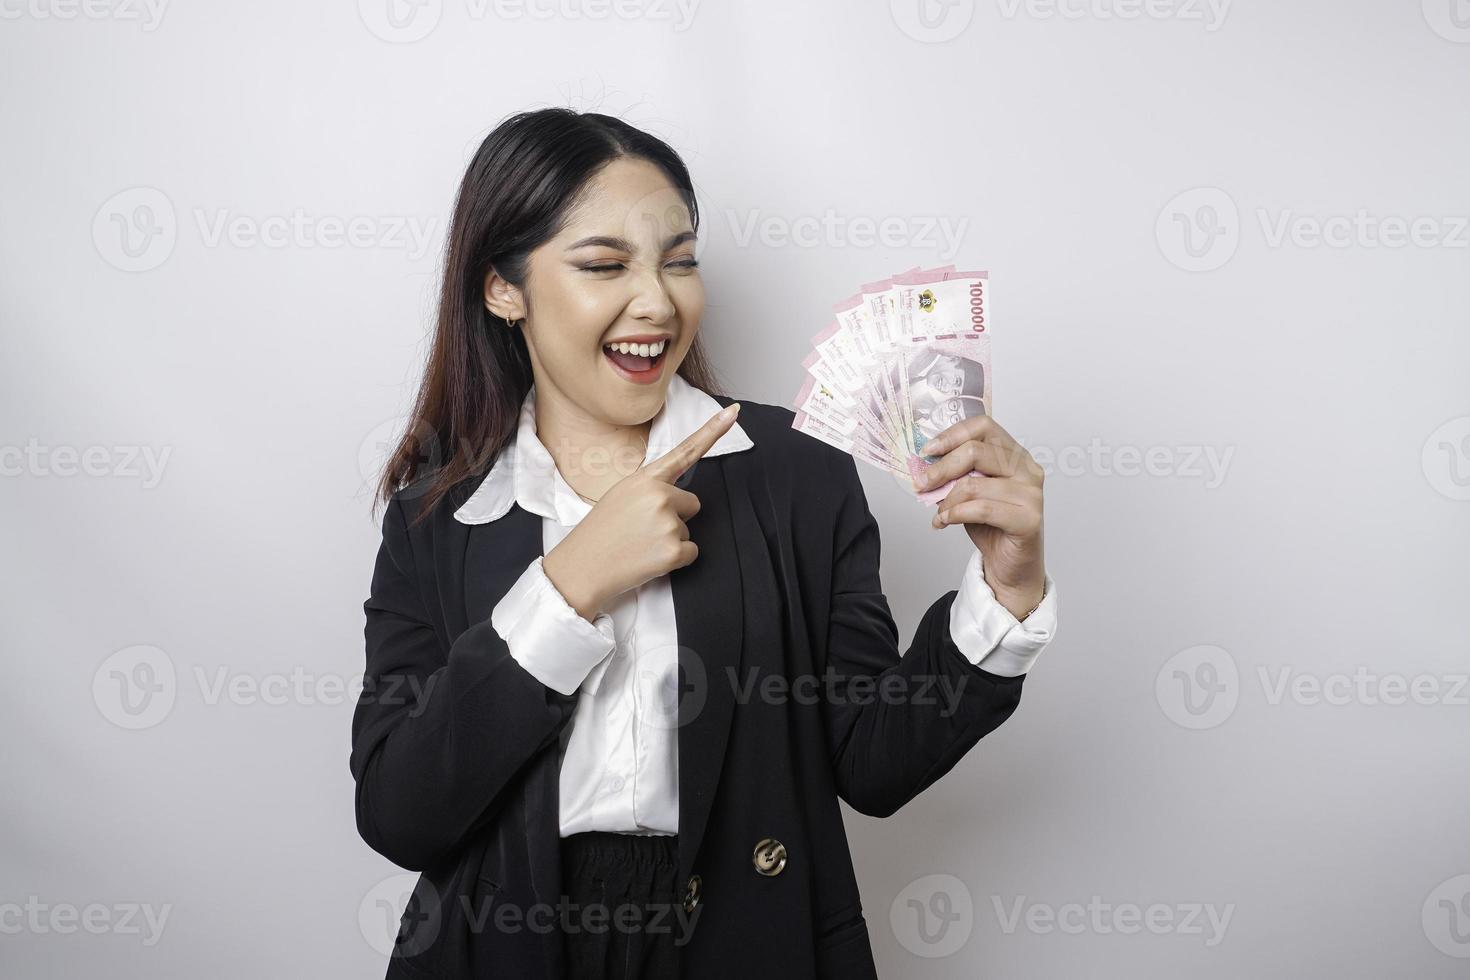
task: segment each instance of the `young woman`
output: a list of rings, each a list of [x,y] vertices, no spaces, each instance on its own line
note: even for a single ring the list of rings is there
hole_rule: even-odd
[[[932,486],[970,473],[942,502],[934,523],[963,524],[976,549],[958,584],[929,607],[904,655],[879,578],[880,538],[851,457],[792,429],[792,411],[722,395],[698,342],[705,295],[694,255],[698,218],[689,172],[670,146],[610,116],[555,109],[514,115],[485,138],[462,180],[450,230],[436,333],[409,434],[392,456],[379,491],[388,504],[366,612],[366,681],[351,733],[358,828],[369,846],[422,877],[404,915],[388,977],[875,977],[874,962],[837,800],[867,815],[889,816],[930,785],[1016,709],[1025,672],[1052,634],[1056,598],[1042,558],[1042,470],[991,418],[963,418],[940,436]]]

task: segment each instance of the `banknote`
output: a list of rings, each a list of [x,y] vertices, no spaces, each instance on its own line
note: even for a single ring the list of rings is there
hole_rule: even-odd
[[[811,338],[813,349],[803,362],[806,374],[795,400],[793,427],[890,473],[923,503],[936,503],[948,494],[954,482],[920,493],[913,482],[937,459],[924,451],[928,440],[959,420],[992,411],[988,272],[960,271],[951,265],[932,269],[915,268],[860,286],[856,293],[832,305],[833,319]]]
[[[883,469],[899,474],[907,473],[907,463],[896,455],[887,445],[874,442],[869,431],[863,429],[857,418],[856,405],[831,386],[809,376],[795,402],[796,416],[793,427]]]

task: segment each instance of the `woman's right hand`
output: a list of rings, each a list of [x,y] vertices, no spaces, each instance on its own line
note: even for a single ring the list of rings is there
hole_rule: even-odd
[[[611,486],[570,533],[544,557],[542,567],[546,576],[577,613],[590,621],[611,599],[654,578],[692,563],[699,554],[685,523],[701,509],[696,495],[673,485],[682,474],[700,459],[735,422],[740,404],[736,403],[716,414],[673,449]]]

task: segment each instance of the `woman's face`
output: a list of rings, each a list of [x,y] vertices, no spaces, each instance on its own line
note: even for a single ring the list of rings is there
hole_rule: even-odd
[[[704,287],[695,262],[695,235],[681,194],[656,165],[640,159],[619,158],[590,180],[561,233],[531,252],[524,294],[492,274],[486,281],[487,304],[500,315],[527,319],[523,326],[538,392],[591,418],[623,425],[638,425],[652,418],[662,406],[670,381],[697,334],[705,303]],[[605,346],[622,340],[665,347],[652,361],[612,354]]]

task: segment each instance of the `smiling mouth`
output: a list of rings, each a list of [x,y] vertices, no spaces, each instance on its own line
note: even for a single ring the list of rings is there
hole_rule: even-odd
[[[650,383],[658,378],[670,343],[667,339],[647,344],[624,344],[605,345],[602,349],[604,355],[624,377],[636,383]]]

